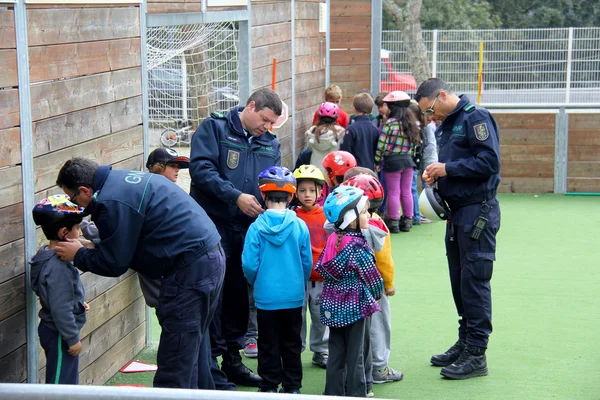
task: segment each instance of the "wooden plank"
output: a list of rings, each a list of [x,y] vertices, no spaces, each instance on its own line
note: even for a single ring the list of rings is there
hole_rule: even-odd
[[[360,32],[358,31],[351,34],[345,33],[332,33],[330,39],[331,41],[330,46],[332,49],[343,48],[371,48],[371,36],[370,32]]]
[[[295,16],[296,20],[319,20],[319,14],[320,8],[319,3],[314,2],[296,1],[295,4]]]
[[[252,38],[253,58],[254,60],[254,51],[257,47],[262,46],[279,43],[289,43],[291,39],[291,22],[285,22],[277,24],[265,25],[252,28]],[[291,52],[291,42],[290,44],[290,54]],[[252,67],[255,67],[254,63]]]
[[[291,78],[287,80],[282,82],[278,82],[276,86],[275,92],[279,95],[281,99],[286,99],[285,101],[289,108],[291,105],[292,87],[292,83]]]
[[[600,129],[596,128],[597,129],[586,129],[582,130],[576,129],[569,129],[568,144],[569,146],[574,145],[589,145],[600,146]]]
[[[19,126],[20,124],[20,113],[19,102],[18,89],[6,89],[4,90],[0,90],[0,129],[2,129]]]
[[[529,129],[517,128],[519,129],[511,128],[500,128],[500,145],[555,145],[555,129],[536,129],[535,128]]]
[[[279,75],[279,66],[284,62],[291,60],[292,53],[291,41],[284,42],[266,46],[258,47],[252,49],[252,65],[253,69],[259,68],[265,66],[272,67],[273,59],[277,59],[277,75]]]
[[[8,206],[0,209],[0,246],[19,239],[24,237],[23,220],[23,204],[21,201],[20,203]]]
[[[150,1],[147,5],[147,14],[172,13],[201,12],[201,3],[164,3],[166,2],[158,3],[150,3]]]
[[[574,162],[569,161],[567,169],[568,177],[571,178],[575,178],[579,177],[584,178],[600,178],[600,161],[578,161],[580,162],[572,161]]]
[[[600,161],[600,146],[590,145],[573,145],[569,144],[568,149],[568,161]]]
[[[105,136],[39,157],[34,159],[35,182],[36,192],[54,186],[58,172],[64,163],[73,156],[78,156],[90,158],[95,160],[102,165],[107,165],[115,163],[142,153],[142,127],[138,126],[130,129]]]
[[[553,178],[554,176],[554,163],[548,162],[502,162],[500,174],[502,178],[509,177]]]
[[[38,156],[71,146],[74,144],[127,129],[141,124],[142,112],[142,99],[140,95],[136,97],[122,100],[75,112],[40,121],[33,124],[34,156]]]
[[[332,66],[347,66],[366,65],[370,65],[370,50],[340,50],[338,51],[331,51],[330,57],[330,61]]]
[[[321,88],[324,92],[325,88],[325,70],[316,71],[304,74],[299,74],[297,73],[295,81],[295,89],[296,93],[303,91],[312,89],[317,88]]]
[[[320,55],[325,58],[325,38],[296,38],[294,44],[295,42],[295,55],[297,56],[316,55]]]
[[[567,191],[570,192],[599,193],[600,191],[600,178],[567,178]]]
[[[24,255],[24,240],[22,237],[21,239],[8,243],[0,247],[0,283],[5,282],[25,272]]]
[[[552,193],[554,189],[554,182],[553,178],[531,178],[509,177],[505,178],[503,177],[498,188],[498,191],[504,193]]]
[[[6,168],[0,168],[0,208],[19,203],[23,201],[21,167],[22,166],[18,165]]]
[[[370,19],[371,13],[371,6],[370,2],[365,2],[345,1],[343,2],[333,2],[331,6],[331,15],[332,19],[338,17],[363,17],[368,16]]]
[[[12,49],[16,48],[15,26],[14,23],[14,10],[0,10],[0,49]]]
[[[317,88],[302,92],[296,93],[295,104],[297,110],[302,110],[308,108],[312,108],[316,109],[324,99],[323,98],[323,91],[321,88]]]
[[[25,274],[22,274],[1,284],[0,285],[0,321],[5,319],[10,316],[25,308]]]
[[[515,145],[501,145],[500,148],[502,158],[502,162],[554,162],[554,158],[555,152],[554,145],[531,145],[527,146]]]
[[[500,113],[492,112],[493,117],[495,118],[499,126],[501,133],[503,129],[555,129],[556,114],[525,114],[517,113]]]
[[[143,154],[139,154],[135,156],[113,164],[114,169],[130,170],[143,171],[145,163]]]
[[[70,79],[61,80],[32,86],[31,90],[32,112],[32,120],[36,121],[120,100],[141,95],[141,68],[132,68]]]
[[[16,54],[16,50],[8,49],[0,50],[0,71],[2,71],[2,74],[0,74],[0,88],[5,87],[13,87],[18,85],[17,69]]]
[[[100,385],[104,383],[111,377],[124,365],[134,357],[145,345],[145,331],[146,323],[144,322],[136,328],[103,354],[93,363],[79,373],[80,384],[93,385]]]
[[[315,108],[307,108],[303,110],[299,111],[296,112],[296,116],[295,129],[298,129],[302,127],[306,127],[308,125],[312,125],[312,121],[316,110],[317,110],[316,106]]]
[[[330,19],[331,20],[330,31],[332,33],[346,33],[351,34],[355,32],[371,32],[371,18],[370,13],[366,16],[350,17],[337,17],[332,15]]]
[[[34,47],[29,49],[30,77],[31,82],[37,82],[104,72],[121,69],[136,67],[141,65],[141,59],[140,38],[123,39],[82,43]]]
[[[291,5],[288,1],[286,3],[278,4],[276,8],[271,4],[262,4],[252,5],[251,10],[251,23],[253,27],[263,25],[278,23],[291,20]]]
[[[19,164],[21,160],[20,131],[20,127],[17,127],[0,130],[0,168],[11,165]]]
[[[22,346],[26,343],[26,314],[25,310],[23,310],[3,320],[0,320],[0,359]]]
[[[272,73],[272,67],[273,66],[270,65],[260,68],[253,69],[252,76],[253,90],[263,87],[271,85]],[[291,61],[285,61],[281,63],[278,63],[277,70],[277,82],[287,81],[285,80],[291,79]]]
[[[136,273],[132,270],[128,270],[126,273],[118,277],[105,277],[88,272],[80,274],[80,277],[85,288],[85,301],[89,303],[109,290],[114,287],[119,283],[125,280]]]
[[[0,382],[5,383],[20,383],[27,379],[26,361],[26,356],[27,350],[25,344],[3,358],[0,358]]]
[[[319,37],[325,37],[325,32],[319,32],[319,20],[296,20],[295,25],[295,31],[294,33],[296,38]]]
[[[570,113],[569,116],[569,131],[581,129],[582,130],[598,130],[600,127],[600,117],[597,113],[591,114]]]
[[[362,81],[370,79],[370,65],[357,65],[355,66],[339,66],[331,70],[331,80],[338,82],[349,82]]]
[[[299,74],[303,74],[323,70],[325,69],[325,65],[323,63],[323,57],[319,55],[310,55],[306,56],[300,56],[296,57],[296,72]]]
[[[139,17],[139,7],[111,7],[105,6],[105,8],[55,9],[38,9],[28,10],[27,15],[28,41],[29,46],[36,46],[82,42],[128,38],[140,36]]]
[[[342,82],[331,81],[331,84],[337,85],[341,88],[343,96],[342,105],[350,105],[350,109],[351,108],[353,96],[357,94],[360,90],[367,89],[370,87],[369,81]]]

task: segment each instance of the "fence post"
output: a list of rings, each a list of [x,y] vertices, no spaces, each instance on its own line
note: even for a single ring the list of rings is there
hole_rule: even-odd
[[[247,10],[248,19],[246,20],[239,21],[239,30],[238,34],[239,52],[240,56],[238,70],[239,88],[239,100],[241,105],[245,105],[252,92],[252,46],[251,41],[252,37],[251,26],[251,1],[248,1]]]
[[[567,190],[568,143],[568,115],[566,112],[564,107],[561,107],[558,114],[556,115],[555,130],[555,152],[554,175],[554,193],[565,194]]]
[[[571,27],[569,28],[568,41],[567,59],[566,80],[565,103],[568,104],[570,103],[570,88],[571,82],[572,60],[573,34],[573,28]]]
[[[296,60],[295,55],[295,20],[296,16],[295,9],[295,0],[291,0],[291,47],[291,84],[292,88],[291,93],[291,102],[289,112],[290,122],[292,126],[291,130],[292,142],[291,149],[292,147],[292,167],[296,161],[296,128],[295,124],[296,120],[295,115],[295,92],[296,94],[295,83],[296,68],[295,64]]]
[[[375,95],[380,92],[381,70],[381,61],[382,17],[382,0],[373,0],[371,12],[372,13],[371,24],[371,92]]]
[[[325,78],[325,86],[328,87],[330,83],[330,34],[331,28],[330,30],[331,22],[331,0],[326,0],[326,8],[327,12],[325,17],[327,21],[326,40],[326,55]]]
[[[433,41],[432,48],[432,77],[436,77],[437,75],[437,55],[438,35],[438,30],[434,28],[433,32],[433,36],[432,41]]]

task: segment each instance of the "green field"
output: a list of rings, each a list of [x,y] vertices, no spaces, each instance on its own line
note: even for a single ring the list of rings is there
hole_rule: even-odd
[[[600,328],[600,197],[569,197],[554,195],[502,195],[500,199],[502,214],[502,224],[498,237],[497,259],[492,280],[494,330],[487,353],[490,376],[463,381],[451,381],[441,378],[438,368],[429,365],[429,358],[434,353],[443,351],[456,341],[457,318],[451,295],[443,242],[444,224],[438,223],[413,227],[412,232],[393,235],[393,248],[396,265],[396,296],[390,298],[393,317],[393,339],[390,366],[404,372],[405,380],[394,384],[374,385],[375,398],[413,399],[600,399],[600,346],[598,336]],[[319,394],[324,389],[325,371],[313,367],[310,362],[311,353],[303,353],[304,367],[303,394]],[[123,383],[139,383],[152,386],[152,374],[119,374],[109,380],[108,385]],[[138,359],[155,362],[156,347],[152,346],[139,353]],[[158,324],[153,320],[154,340],[159,336]],[[256,371],[256,361],[246,359],[247,364]]]

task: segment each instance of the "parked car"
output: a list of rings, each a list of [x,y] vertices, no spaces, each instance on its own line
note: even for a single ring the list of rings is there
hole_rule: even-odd
[[[406,92],[410,94],[414,94],[418,87],[415,79],[412,75],[403,73],[396,72],[393,67],[389,57],[391,52],[389,50],[381,49],[381,78],[380,91],[393,91],[398,90]]]

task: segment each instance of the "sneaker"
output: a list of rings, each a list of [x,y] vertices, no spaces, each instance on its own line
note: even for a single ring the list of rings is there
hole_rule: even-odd
[[[223,354],[223,360],[221,365],[221,369],[225,374],[230,382],[232,382],[238,385],[254,387],[258,387],[262,381],[262,378],[251,370],[245,365],[243,364],[241,356],[238,350],[230,350]]]
[[[425,217],[421,216],[420,221],[421,224],[427,224],[432,223],[432,221]]]
[[[449,366],[442,368],[440,374],[446,378],[454,380],[461,380],[488,375],[487,362],[486,363],[485,349],[483,348],[467,345],[457,360]]]
[[[319,367],[326,370],[328,358],[328,354],[326,353],[314,353],[312,360],[312,364]]]
[[[396,371],[391,368],[387,366],[380,369],[373,369],[373,384],[380,384],[394,382],[399,381],[403,379],[403,373],[400,371]]]
[[[257,344],[253,342],[249,343],[244,347],[243,352],[244,356],[248,358],[257,358],[258,354]]]
[[[413,224],[412,217],[407,217],[403,216],[400,218],[399,225],[399,230],[403,232],[409,232],[412,227]]]
[[[277,389],[275,388],[259,388],[258,392],[271,393],[277,393]]]
[[[413,217],[412,220],[412,224],[415,225],[421,225],[422,221],[421,218],[415,217]]]
[[[465,342],[459,339],[454,345],[449,348],[446,352],[432,356],[430,360],[430,363],[435,366],[439,366],[443,367],[448,366],[455,362],[460,356],[463,352],[466,346]]]
[[[374,393],[372,389],[369,389],[366,394],[367,399],[368,398],[372,398],[374,397]]]
[[[301,394],[300,390],[298,389],[287,389],[282,387],[279,391],[279,393],[292,394]]]

